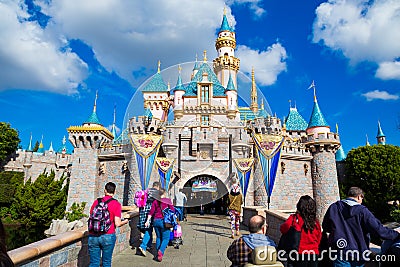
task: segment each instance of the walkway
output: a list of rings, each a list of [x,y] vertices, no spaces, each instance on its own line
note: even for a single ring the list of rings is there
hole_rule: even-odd
[[[136,254],[136,248],[125,250],[113,258],[113,266],[119,267],[144,266],[148,267],[155,266],[175,266],[184,267],[188,266],[199,267],[210,266],[214,267],[230,266],[230,262],[225,255],[228,247],[231,243],[229,224],[229,217],[220,215],[188,215],[188,222],[182,222],[183,243],[178,250],[173,247],[168,247],[161,263],[155,261],[150,253],[145,257]],[[247,231],[242,230],[242,234],[247,234]],[[152,246],[155,246],[155,238]]]

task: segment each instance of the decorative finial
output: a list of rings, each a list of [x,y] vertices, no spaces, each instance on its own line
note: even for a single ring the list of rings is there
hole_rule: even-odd
[[[196,58],[195,56],[196,61],[195,59],[196,63],[198,60],[198,54],[196,52]]]
[[[159,59],[158,64],[158,71],[156,72],[160,73],[160,69],[161,63]]]
[[[223,10],[223,14],[226,15],[227,13],[226,5],[225,5]]]
[[[252,82],[253,84],[255,80],[254,69],[254,65],[252,68],[252,73],[251,74],[252,78]]]
[[[262,100],[264,100],[262,97],[261,102],[261,109],[264,110],[264,101]]]
[[[203,61],[206,62],[207,62],[207,52],[205,49],[203,52]]]
[[[179,63],[178,68],[179,74],[181,74],[181,72],[182,68],[180,64]]]
[[[169,79],[167,84],[168,88],[168,91],[170,91],[170,83]]]
[[[114,104],[114,108],[113,119],[113,125],[115,125],[116,121],[116,104]]]
[[[316,88],[314,80],[313,80],[311,84],[307,90],[311,89],[312,88],[313,88],[314,98],[314,102],[318,101],[317,100],[316,95]]]
[[[338,130],[338,124],[336,122],[336,133],[338,134],[339,133]]]
[[[94,104],[93,113],[96,113],[97,104],[98,94],[98,90],[96,90],[96,94]]]
[[[66,143],[66,139],[65,134],[62,140],[62,144],[65,145]]]
[[[291,104],[291,100],[288,101],[289,103],[290,110],[292,108]]]

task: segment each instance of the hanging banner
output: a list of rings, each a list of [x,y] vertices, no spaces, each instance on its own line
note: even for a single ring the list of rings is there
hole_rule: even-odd
[[[216,181],[210,178],[198,178],[193,182],[192,187],[192,191],[195,192],[202,192],[200,191],[207,192],[216,192],[217,190],[217,186]]]
[[[239,180],[242,192],[243,192],[244,197],[246,197],[246,195],[251,175],[252,167],[254,163],[254,158],[240,158],[236,159],[233,159],[233,160],[238,171]]]
[[[280,160],[281,150],[283,146],[285,138],[282,136],[271,135],[253,134],[252,136],[255,144],[256,144],[257,151],[260,162],[262,168],[264,179],[263,179],[268,199],[267,198],[268,210],[272,193],[277,171],[279,160]]]
[[[132,145],[134,149],[134,153],[136,160],[138,168],[140,181],[142,189],[143,190],[147,189],[150,180],[152,169],[154,165],[155,159],[157,154],[162,140],[162,136],[158,135],[136,134],[130,134],[130,140]]]
[[[173,168],[174,159],[171,159],[163,157],[159,157],[155,159],[158,167],[158,171],[160,176],[161,187],[168,191],[169,186],[172,172]]]

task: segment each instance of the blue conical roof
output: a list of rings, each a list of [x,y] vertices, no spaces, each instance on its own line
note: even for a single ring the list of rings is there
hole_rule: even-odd
[[[335,152],[335,157],[336,161],[342,161],[346,159],[346,155],[341,145],[340,147],[336,153]]]
[[[42,144],[42,140],[39,145],[39,147],[37,151],[37,153],[44,153],[45,152],[43,142]]]
[[[233,80],[231,74],[229,74],[229,78],[228,83],[226,88],[227,92],[228,90],[231,91],[235,91],[236,89],[234,85]]]
[[[190,96],[196,96],[197,94],[197,83],[202,81],[204,71],[208,74],[208,79],[213,85],[213,96],[225,96],[225,89],[221,84],[217,77],[209,65],[205,62],[200,66],[200,67],[198,71],[191,81],[187,86],[185,95]]]
[[[150,109],[151,108],[147,108],[145,111],[144,116],[150,118],[148,119],[153,118],[153,115]]]
[[[381,128],[380,122],[378,120],[378,132],[376,137],[378,138],[379,137],[385,137],[385,136]]]
[[[179,74],[176,85],[174,89],[174,91],[181,90],[181,91],[185,91],[185,88],[182,83],[181,75]]]
[[[199,65],[197,59],[197,57],[194,65],[193,70],[198,70],[199,69]]]
[[[329,126],[324,117],[319,107],[317,100],[315,98],[313,110],[312,112],[308,126],[308,128],[319,127],[329,127]]]
[[[157,72],[151,79],[149,83],[140,91],[145,92],[168,92],[168,87],[165,83],[161,76],[160,72]]]
[[[228,31],[232,32],[233,30],[230,26],[227,19],[226,15],[224,13],[223,17],[222,24],[221,22],[220,32],[224,31]]]
[[[91,115],[89,117],[85,122],[86,123],[90,123],[101,124],[95,111],[93,111]]]
[[[307,128],[307,123],[303,117],[301,116],[296,107],[292,108],[291,107],[288,115],[285,121],[286,129],[288,131],[305,131]]]

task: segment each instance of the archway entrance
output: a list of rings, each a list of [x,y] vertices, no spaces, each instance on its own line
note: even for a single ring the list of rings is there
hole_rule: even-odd
[[[188,180],[185,184],[183,190],[187,197],[187,203],[186,207],[188,213],[197,214],[226,214],[227,208],[227,197],[228,191],[225,185],[222,181],[215,177],[210,175],[199,175]]]

